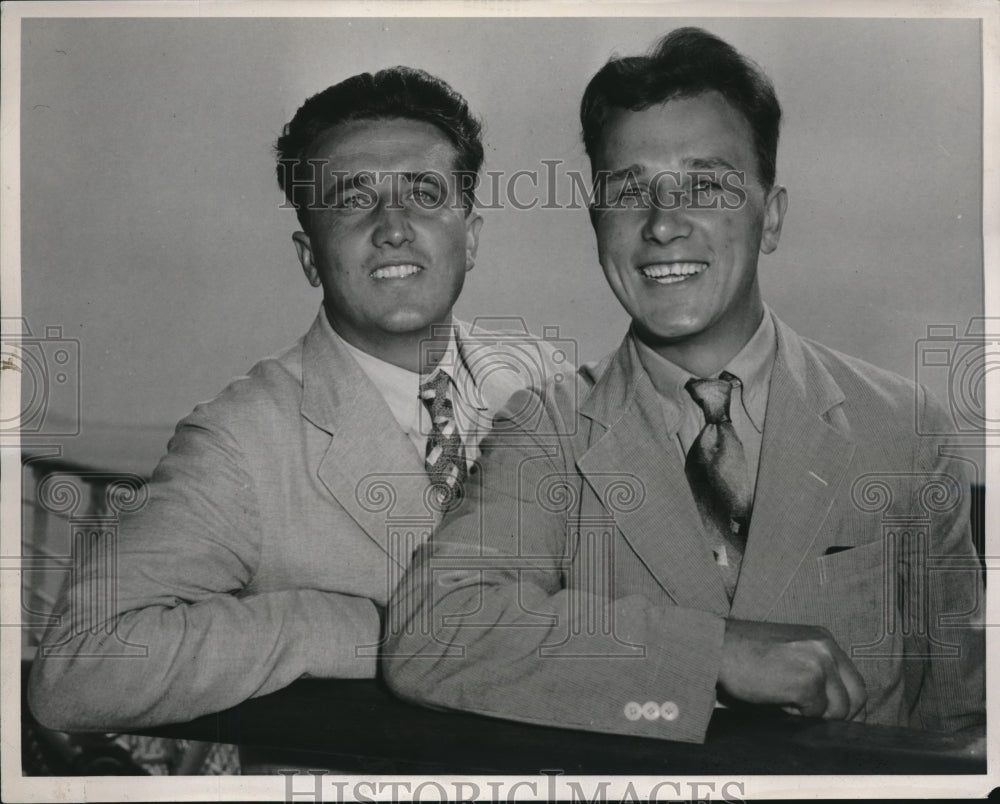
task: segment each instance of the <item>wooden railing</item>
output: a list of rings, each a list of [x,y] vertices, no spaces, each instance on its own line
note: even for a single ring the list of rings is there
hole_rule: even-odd
[[[759,711],[719,710],[713,719],[705,746],[538,727],[411,706],[391,697],[378,680],[366,681],[300,681],[281,691],[218,714],[137,734],[85,736],[49,732],[35,723],[25,704],[22,728],[26,774],[171,773],[239,773],[236,744],[266,760],[265,764],[378,772],[531,773],[557,768],[567,773],[778,774],[815,773],[985,773],[984,742],[978,734],[950,735],[796,718]],[[74,534],[81,528],[116,530],[120,512],[142,502],[145,478],[134,474],[104,472],[51,455],[26,453],[22,478],[23,664],[25,674],[46,626],[52,621],[60,586],[74,565]],[[982,556],[985,495],[982,488],[974,488],[972,516],[973,534]]]

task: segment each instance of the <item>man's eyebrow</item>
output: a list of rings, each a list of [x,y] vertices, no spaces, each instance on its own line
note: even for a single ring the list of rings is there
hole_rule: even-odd
[[[712,156],[706,157],[696,157],[684,159],[684,163],[686,167],[698,170],[717,170],[721,169],[729,171],[736,171],[735,166],[722,157]]]
[[[706,156],[702,157],[688,157],[683,160],[683,165],[685,169],[706,170],[717,170],[736,171],[737,169],[732,163],[723,157],[713,156]],[[630,177],[637,178],[646,174],[646,167],[638,163],[634,163],[629,166],[605,172],[604,176],[607,181],[616,181]]]
[[[364,186],[371,186],[374,175],[373,171],[360,171],[352,175],[348,175],[342,171],[332,171],[324,180],[323,202],[327,201],[336,193],[341,193]]]
[[[362,186],[369,188],[389,177],[396,177],[409,184],[421,181],[436,180],[440,175],[433,170],[413,171],[363,171],[347,176],[344,172],[333,171],[326,181],[327,187],[322,198],[326,202],[333,193],[357,189]]]
[[[630,176],[634,178],[644,174],[645,170],[644,166],[634,163],[626,167],[605,172],[604,176],[606,181],[614,181],[624,179]]]

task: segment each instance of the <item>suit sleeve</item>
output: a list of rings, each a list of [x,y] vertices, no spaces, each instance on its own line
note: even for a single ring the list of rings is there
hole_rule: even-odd
[[[259,559],[261,538],[255,491],[234,436],[198,410],[178,427],[167,454],[153,474],[146,507],[122,521],[113,549],[95,550],[72,575],[63,591],[58,620],[39,647],[28,687],[30,708],[43,725],[64,731],[117,730],[191,719],[276,690],[303,676],[368,677],[374,675],[374,659],[355,657],[355,646],[378,641],[379,615],[371,600],[311,589],[290,589],[260,593],[248,591]]]
[[[383,656],[384,676],[392,689],[403,698],[423,704],[544,725],[702,742],[713,708],[725,621],[710,613],[673,606],[657,606],[641,595],[594,594],[597,577],[612,577],[606,554],[591,562],[578,555],[582,545],[571,509],[584,481],[577,475],[569,438],[536,439],[498,419],[497,428],[483,443],[482,470],[470,478],[466,501],[447,518],[430,543],[418,550],[390,605],[388,641]],[[553,408],[540,431],[565,433]],[[532,404],[514,404],[509,409],[532,409]]]
[[[910,626],[910,644],[906,649],[925,656],[923,679],[918,700],[917,714],[924,729],[949,731],[985,726],[985,636],[984,631],[985,593],[980,560],[971,536],[970,517],[970,498],[971,464],[960,459],[960,451],[939,437],[923,436],[917,454],[915,477],[925,481],[915,490],[922,495],[919,506],[932,512],[926,576],[909,573],[910,578],[926,577],[926,624],[918,622]],[[947,432],[951,420],[922,386],[917,389],[921,418],[931,432]],[[920,618],[922,591],[917,584],[910,584],[908,612]],[[921,566],[912,556],[911,565]]]

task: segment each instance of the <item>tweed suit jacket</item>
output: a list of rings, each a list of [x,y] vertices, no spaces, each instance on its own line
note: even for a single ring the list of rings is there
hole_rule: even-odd
[[[715,704],[725,618],[821,625],[829,630],[865,678],[869,701],[857,718],[872,723],[950,730],[984,722],[984,641],[978,623],[984,610],[979,562],[970,539],[967,477],[961,463],[938,455],[936,439],[916,436],[913,417],[944,417],[914,383],[806,340],[775,319],[777,339],[755,499],[741,576],[731,605],[711,556],[679,453],[666,437],[662,404],[640,363],[631,336],[594,370],[581,369],[582,404],[560,388],[540,398],[520,393],[509,405],[516,410],[542,409],[541,424],[524,425],[517,415],[502,415],[483,445],[482,470],[463,507],[447,517],[431,542],[419,549],[390,606],[391,635],[383,657],[386,678],[396,693],[409,700],[531,723],[702,742]]]
[[[67,731],[124,729],[190,719],[274,691],[303,676],[357,678],[374,676],[381,613],[417,539],[426,537],[440,515],[426,501],[428,482],[421,459],[374,385],[334,336],[322,310],[308,333],[282,355],[264,360],[181,421],[150,483],[148,505],[121,523],[114,568],[91,560],[63,593],[61,621],[45,636],[28,686],[32,710],[44,725]],[[478,386],[462,391],[476,408],[475,426],[487,431],[494,413],[514,392],[551,369],[552,348],[539,339],[507,338],[459,325],[458,351]],[[397,539],[397,522],[407,523],[406,536]]]

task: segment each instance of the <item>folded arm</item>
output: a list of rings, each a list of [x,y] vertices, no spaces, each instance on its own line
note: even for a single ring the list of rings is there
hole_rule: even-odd
[[[864,684],[851,663],[823,628],[727,621],[716,614],[682,606],[656,604],[640,594],[618,595],[601,580],[613,576],[614,551],[622,538],[617,531],[594,556],[581,555],[595,544],[575,508],[586,483],[576,470],[570,439],[536,439],[502,426],[484,442],[481,482],[469,485],[469,498],[416,555],[390,604],[388,645],[382,657],[386,680],[399,696],[421,703],[540,724],[702,742],[720,689],[741,700],[787,706],[790,711],[839,718],[854,716],[865,702]],[[550,486],[552,477],[569,484],[563,506],[543,504],[537,490]],[[567,432],[552,410],[544,432]],[[538,409],[512,402],[510,408]]]
[[[63,589],[58,623],[49,630],[39,648],[29,685],[29,705],[41,724],[66,731],[126,729],[193,718],[278,689],[303,675],[362,677],[374,675],[374,659],[355,657],[355,646],[377,642],[380,621],[375,605],[367,599],[312,589],[251,590],[262,544],[254,485],[244,466],[239,444],[225,429],[195,414],[179,427],[149,486],[150,498],[145,508],[121,521],[117,542],[88,556]]]

